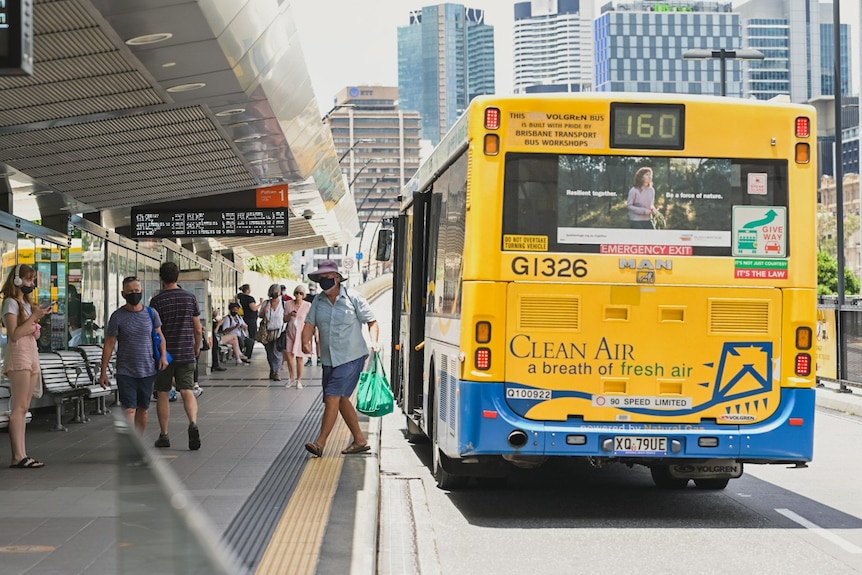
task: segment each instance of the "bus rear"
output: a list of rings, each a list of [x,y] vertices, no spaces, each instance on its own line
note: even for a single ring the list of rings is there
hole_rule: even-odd
[[[598,465],[615,462],[649,465],[657,486],[684,487],[690,479],[702,488],[722,488],[749,463],[804,463],[812,459],[815,378],[812,373],[813,330],[816,322],[816,169],[811,157],[815,133],[813,108],[785,103],[664,95],[596,94],[561,98],[479,98],[470,106],[470,153],[458,348],[462,353],[451,438],[439,446],[454,473],[470,473],[462,463],[494,455],[521,466],[538,465],[550,457],[583,457]]]

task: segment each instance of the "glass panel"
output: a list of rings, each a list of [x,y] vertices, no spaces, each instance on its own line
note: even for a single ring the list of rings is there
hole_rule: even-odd
[[[81,248],[80,265],[81,271],[78,289],[80,297],[80,317],[83,332],[77,338],[72,334],[76,344],[94,344],[98,345],[104,343],[104,328],[106,321],[105,297],[106,291],[105,275],[106,267],[106,241],[102,238],[84,231],[80,231],[80,244]],[[70,262],[70,285],[75,285],[72,278],[78,278],[73,272],[74,263]],[[76,241],[73,237],[71,260],[76,260],[75,251]]]
[[[0,278],[1,276],[4,284],[12,268],[17,265],[17,240],[16,233],[12,230],[0,228],[0,253],[2,253],[2,269],[0,269]],[[6,329],[0,321],[0,357],[5,357],[7,338]]]
[[[33,293],[31,300],[34,304],[43,307],[53,304],[55,312],[44,317],[41,322],[42,329],[38,345],[40,352],[48,352],[66,348],[68,341],[65,314],[65,307],[61,310],[59,304],[61,297],[65,303],[66,269],[67,248],[39,238],[27,238],[19,238],[19,257],[26,257],[27,251],[32,250],[32,257],[37,273],[37,288]]]
[[[120,267],[120,259],[119,252],[120,248],[118,245],[108,242],[107,246],[108,256],[106,291],[107,309],[112,312],[119,307],[120,295],[119,295],[122,288],[122,277]]]
[[[686,249],[685,255],[732,256],[733,218],[740,206],[774,207],[784,209],[788,207],[788,167],[786,161],[721,158],[707,158],[563,155],[551,154],[507,154],[504,192],[503,249],[597,253],[623,253],[615,250],[626,245],[670,246]]]

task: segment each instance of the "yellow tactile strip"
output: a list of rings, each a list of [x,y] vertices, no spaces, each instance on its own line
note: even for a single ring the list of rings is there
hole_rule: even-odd
[[[256,570],[257,575],[280,575],[288,573],[292,575],[313,574],[317,566],[321,544],[327,526],[333,498],[339,481],[344,458],[339,451],[346,445],[351,436],[348,428],[339,417],[321,458],[310,458]]]

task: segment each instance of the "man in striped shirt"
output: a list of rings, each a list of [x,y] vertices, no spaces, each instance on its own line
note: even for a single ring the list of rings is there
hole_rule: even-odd
[[[173,362],[156,376],[155,388],[158,393],[157,404],[157,414],[161,433],[155,443],[155,447],[164,448],[171,447],[168,429],[170,413],[169,397],[172,384],[182,396],[184,408],[189,421],[188,432],[190,450],[197,450],[201,447],[200,432],[197,424],[198,406],[194,392],[194,374],[196,363],[202,344],[202,327],[199,308],[195,295],[178,287],[179,271],[178,266],[173,262],[166,262],[161,265],[159,273],[163,286],[162,291],[151,299],[150,306],[157,311],[162,321],[162,327],[168,350],[173,357]]]

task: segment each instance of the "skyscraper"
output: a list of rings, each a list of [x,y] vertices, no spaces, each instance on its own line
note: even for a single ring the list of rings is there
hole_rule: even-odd
[[[484,22],[484,10],[471,9],[459,4],[448,3],[425,7],[409,14],[409,24],[398,28],[398,69],[401,109],[419,111],[422,119],[422,137],[436,145],[476,95],[495,93],[493,27]]]
[[[514,62],[513,79],[515,93],[560,92],[592,91],[594,50],[593,29],[594,11],[592,2],[580,0],[530,0],[514,4],[514,43],[513,58]]]
[[[726,82],[727,95],[738,96],[742,93],[741,61],[728,59],[725,78],[722,77],[718,60],[683,60],[683,53],[691,49],[717,50],[723,48],[730,50],[741,47],[740,16],[732,11],[731,3],[705,0],[633,0],[605,4],[595,23],[596,61],[595,82],[597,91],[655,92],[659,93],[720,94],[722,82]]]
[[[766,55],[763,60],[750,62],[745,81],[745,95],[761,99],[769,99],[778,95],[789,95],[792,102],[804,102],[822,95],[820,7],[817,0],[750,0],[736,7],[742,18],[743,38],[746,47],[755,49]]]

